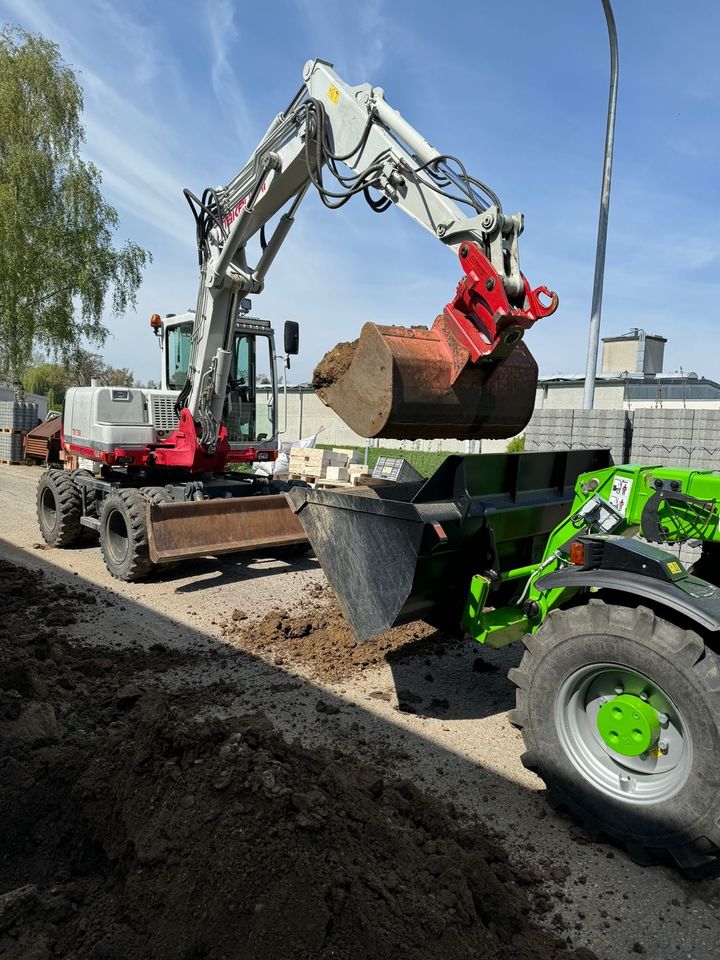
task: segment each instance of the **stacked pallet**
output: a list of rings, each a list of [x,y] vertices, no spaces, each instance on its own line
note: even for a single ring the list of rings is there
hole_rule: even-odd
[[[23,460],[23,439],[28,430],[35,426],[38,420],[38,404],[22,401],[0,401],[0,463],[16,464]]]
[[[356,484],[370,473],[367,467],[359,463],[359,457],[355,451],[336,449],[330,450],[315,448],[291,448],[289,464],[289,479],[302,480],[309,483],[322,483],[322,485],[343,485]]]

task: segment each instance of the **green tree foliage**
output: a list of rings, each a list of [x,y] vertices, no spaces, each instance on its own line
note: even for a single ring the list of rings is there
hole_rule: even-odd
[[[67,379],[68,386],[89,386],[93,378],[98,378],[107,386],[132,386],[134,382],[134,374],[127,368],[115,368],[105,362],[101,355],[78,348],[71,354],[66,363]]]
[[[116,314],[134,305],[143,269],[152,256],[130,240],[120,247],[113,246],[113,235],[118,223],[117,211],[102,198],[100,170],[79,156],[85,133],[81,124],[82,91],[72,69],[63,61],[58,47],[42,37],[5,26],[0,32],[0,366],[15,376],[26,367],[37,345],[66,359],[84,340],[102,345],[108,332],[101,319],[106,301]]]
[[[76,349],[65,364],[57,364],[46,361],[38,362],[27,368],[22,378],[22,386],[26,392],[47,397],[51,408],[61,409],[67,388],[73,386],[89,386],[92,378],[99,378],[103,384],[110,386],[132,386],[134,382],[134,374],[127,368],[116,368],[106,363],[101,356],[82,349]]]
[[[22,379],[22,384],[25,392],[47,397],[49,409],[61,409],[67,387],[67,372],[62,365],[45,362],[27,369]]]

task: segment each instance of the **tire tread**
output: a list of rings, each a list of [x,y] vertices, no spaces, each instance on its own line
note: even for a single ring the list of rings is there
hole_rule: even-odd
[[[80,521],[81,512],[82,508],[79,493],[70,476],[63,471],[55,469],[49,469],[44,472],[38,483],[36,502],[38,521],[42,537],[49,545],[61,548],[69,546],[78,540],[82,532]],[[55,495],[57,522],[55,530],[52,534],[46,533],[41,520],[41,506],[43,489],[48,485],[52,487]]]
[[[678,836],[678,842],[663,849],[638,842],[637,837],[624,837],[621,829],[614,830],[606,824],[600,824],[592,813],[580,809],[576,802],[571,804],[564,792],[555,786],[552,765],[544,763],[542,745],[535,742],[530,714],[530,690],[537,665],[547,652],[560,641],[587,634],[617,631],[645,640],[653,639],[672,660],[700,678],[707,692],[707,700],[720,726],[720,658],[706,647],[698,634],[663,619],[646,607],[633,608],[608,604],[594,597],[585,605],[552,612],[537,632],[524,640],[526,649],[519,667],[509,671],[509,677],[516,687],[516,706],[509,714],[510,721],[522,731],[526,749],[521,758],[522,764],[546,782],[548,803],[563,809],[582,822],[584,829],[592,835],[604,834],[621,843],[633,859],[642,864],[673,861],[683,869],[694,869],[716,860],[720,855],[720,820],[697,825],[698,836]]]
[[[138,489],[123,489],[112,492],[104,501],[101,512],[101,531],[100,542],[101,550],[107,569],[114,578],[126,581],[135,581],[149,574],[154,568],[149,556],[147,529],[147,497]],[[130,559],[119,569],[109,552],[103,535],[108,514],[117,509],[121,510],[125,516],[131,548]]]

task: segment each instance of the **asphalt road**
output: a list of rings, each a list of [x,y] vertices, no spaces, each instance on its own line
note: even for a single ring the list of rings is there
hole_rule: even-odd
[[[470,643],[445,655],[415,658],[398,665],[382,664],[336,684],[321,684],[299,669],[291,672],[280,657],[269,663],[255,656],[229,657],[224,679],[236,688],[235,708],[242,714],[262,708],[285,733],[310,745],[330,744],[370,762],[376,760],[434,794],[454,802],[462,817],[484,820],[500,838],[515,861],[533,866],[547,878],[547,897],[537,898],[535,919],[605,958],[647,956],[656,960],[717,958],[720,933],[720,879],[691,882],[667,867],[639,868],[617,847],[591,844],[578,828],[546,806],[541,782],[521,766],[522,739],[506,719],[514,697],[505,671],[518,662],[521,650],[485,651]],[[202,655],[205,649],[231,648],[220,627],[236,607],[255,617],[275,608],[289,609],[324,577],[313,557],[291,563],[270,559],[208,559],[187,564],[144,584],[122,584],[110,577],[95,546],[60,551],[42,546],[35,518],[35,486],[41,471],[36,468],[0,465],[0,549],[11,561],[44,570],[59,580],[96,591],[99,600],[94,620],[72,627],[79,642],[135,646],[160,642],[194,653],[177,674],[162,676],[163,683],[189,682],[204,685],[217,678]],[[398,710],[398,691],[412,691],[419,705],[413,714]],[[478,653],[499,670],[479,673],[472,668]],[[339,712],[317,710],[319,699]],[[442,711],[429,707],[432,702],[443,703]]]

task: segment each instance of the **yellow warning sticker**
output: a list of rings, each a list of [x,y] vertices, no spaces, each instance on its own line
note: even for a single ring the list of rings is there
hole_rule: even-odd
[[[328,91],[328,97],[332,103],[337,104],[339,100],[340,94],[340,90],[333,84],[331,84]]]
[[[681,566],[676,561],[672,561],[667,563],[667,570],[672,574],[677,574],[681,573]]]

